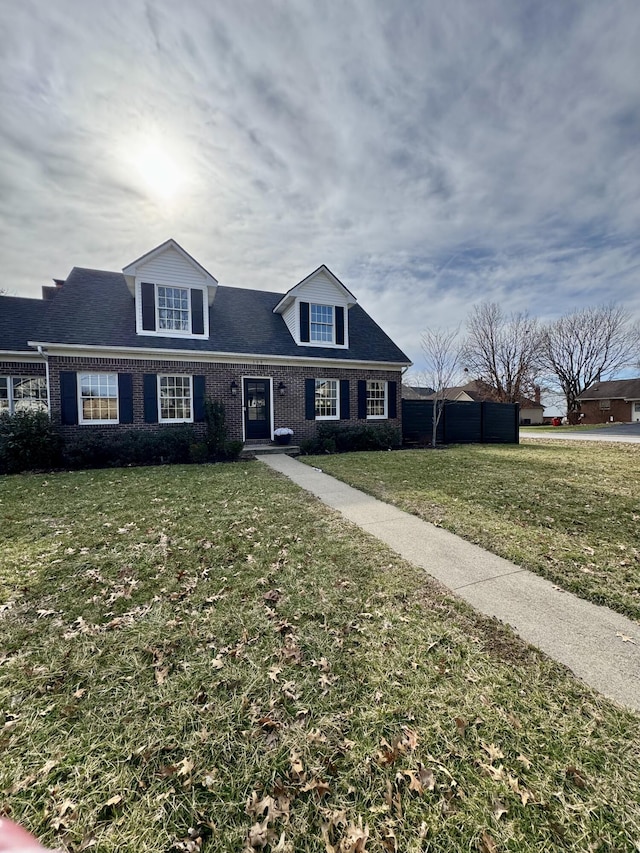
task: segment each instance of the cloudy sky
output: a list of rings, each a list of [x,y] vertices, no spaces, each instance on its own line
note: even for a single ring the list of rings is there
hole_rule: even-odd
[[[0,24],[0,245],[4,287],[9,293],[35,297],[52,277],[64,278],[74,265],[116,270],[172,236],[223,284],[283,291],[325,262],[419,367],[421,329],[459,323],[473,304],[487,298],[547,319],[583,305],[618,299],[640,317],[640,8],[637,0],[201,0],[100,0],[3,0]]]

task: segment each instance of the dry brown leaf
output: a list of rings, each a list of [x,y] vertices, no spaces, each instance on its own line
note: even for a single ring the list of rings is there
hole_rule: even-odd
[[[579,769],[574,766],[571,766],[566,769],[566,777],[575,784],[579,788],[584,790],[587,786],[587,782],[586,778],[583,773]]]
[[[194,762],[189,759],[185,757],[178,764],[176,768],[177,772],[179,776],[185,776],[190,775],[193,770],[194,766]]]
[[[483,764],[481,762],[480,766],[485,772],[489,776],[495,781],[500,781],[505,780],[506,776],[503,765],[501,764],[496,768],[491,765]]]
[[[274,682],[278,682],[278,676],[282,671],[282,667],[275,665],[268,670],[268,678]]]
[[[497,799],[493,801],[492,808],[493,813],[494,817],[498,820],[504,815],[508,813],[508,810],[504,804],[504,803]]]
[[[314,791],[318,796],[320,798],[330,793],[330,787],[328,783],[318,779],[307,782],[301,789],[302,792]]]
[[[169,673],[169,666],[164,667],[155,667],[155,679],[157,684],[161,685],[165,682],[167,677]]]
[[[523,764],[524,765],[526,769],[530,769],[532,765],[532,762],[525,756],[521,754],[517,756],[516,760]]]
[[[494,840],[491,835],[487,832],[483,830],[480,840],[480,853],[498,853],[498,849],[496,844]]]
[[[483,750],[488,754],[490,762],[492,763],[496,760],[505,757],[501,749],[492,743],[488,745],[484,743],[481,744]]]
[[[219,654],[216,658],[212,659],[211,664],[213,668],[218,670],[222,668],[223,668],[224,664],[222,658]]]
[[[466,728],[468,727],[468,722],[464,719],[460,717],[456,717],[455,720],[456,729],[461,736],[465,735]]]
[[[118,804],[122,801],[122,796],[118,794],[113,796],[103,804],[103,807],[110,807],[114,806]]]
[[[299,777],[303,774],[304,770],[304,766],[302,761],[301,756],[297,751],[291,749],[290,756],[291,770],[294,775]]]
[[[263,848],[268,842],[268,824],[269,818],[267,817],[262,824],[258,822],[251,827],[248,834],[247,841],[250,848]]]
[[[351,823],[347,828],[345,837],[342,839],[338,848],[338,853],[363,853],[366,849],[366,845],[369,839],[369,829],[368,825],[362,826],[362,818],[360,817],[357,825]]]
[[[382,833],[382,843],[383,849],[389,853],[397,853],[398,849],[397,839],[392,827],[388,825],[384,825]]]

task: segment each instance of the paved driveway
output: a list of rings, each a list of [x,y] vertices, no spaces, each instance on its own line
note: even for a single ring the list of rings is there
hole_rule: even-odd
[[[549,430],[540,431],[533,429],[520,429],[520,438],[554,439],[635,443],[640,443],[640,422],[631,424],[618,424],[591,430],[578,430],[574,431],[562,429],[556,432]]]

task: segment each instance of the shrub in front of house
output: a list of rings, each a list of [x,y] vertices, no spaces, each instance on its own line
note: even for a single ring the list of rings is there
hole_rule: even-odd
[[[401,435],[400,430],[385,423],[348,426],[330,423],[323,423],[318,425],[317,438],[301,441],[301,452],[306,455],[374,450],[387,450],[397,448],[401,445]]]
[[[36,412],[24,411],[13,414],[5,413],[0,414],[0,473],[17,473],[30,470],[49,469],[59,464],[62,440],[52,424],[46,412]]]
[[[198,444],[193,429],[190,425],[167,426],[154,432],[132,430],[124,432],[94,429],[77,435],[67,441],[64,448],[63,461],[66,467],[76,469],[168,464],[182,464],[192,461],[192,447]]]

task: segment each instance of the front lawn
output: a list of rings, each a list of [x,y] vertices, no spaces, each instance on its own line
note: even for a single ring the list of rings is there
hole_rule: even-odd
[[[547,578],[582,597],[640,619],[640,446],[631,444],[525,442],[519,445],[459,445],[440,450],[347,454],[338,456],[304,457],[306,461],[360,489],[449,530]]]
[[[341,853],[412,851],[628,851],[640,844],[640,720],[612,705],[494,622],[477,616],[380,544],[257,462],[228,465],[96,471],[0,478],[0,727],[0,812],[25,824],[50,846],[115,853],[239,851]],[[400,463],[404,453],[377,455]]]

